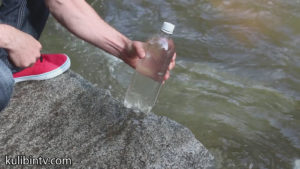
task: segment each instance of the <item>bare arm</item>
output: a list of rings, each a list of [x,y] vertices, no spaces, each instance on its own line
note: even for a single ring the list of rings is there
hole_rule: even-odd
[[[109,53],[122,59],[126,63],[135,69],[138,59],[145,57],[145,51],[143,47],[143,43],[138,41],[132,41],[105,22],[94,10],[85,0],[45,0],[45,1],[54,17],[71,32],[80,38],[104,50]],[[173,69],[175,62],[176,54],[175,54],[171,63],[170,62],[169,70]],[[165,79],[169,78],[169,71],[166,72]]]
[[[9,29],[10,29],[8,25],[2,24],[0,24],[0,36],[1,34],[0,39],[0,48],[7,48],[8,46],[9,41],[10,41],[7,35],[8,35],[7,33]]]
[[[121,58],[121,56],[127,55],[131,48],[132,41],[117,31],[104,21],[85,0],[46,0],[47,5],[48,5],[51,12],[56,19],[70,31],[82,39],[104,50],[113,55]]]

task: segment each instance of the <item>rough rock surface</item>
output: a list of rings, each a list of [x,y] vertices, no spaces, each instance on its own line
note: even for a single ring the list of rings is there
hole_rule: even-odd
[[[14,95],[8,108],[0,114],[0,168],[93,168],[144,169],[148,168],[159,169],[176,168],[181,169],[204,168],[208,168],[212,165],[213,157],[207,150],[193,135],[187,128],[165,117],[161,117],[152,113],[146,114],[125,108],[120,102],[112,98],[108,91],[96,88],[80,76],[72,71],[69,71],[64,74],[54,79],[36,82],[24,82],[16,85]],[[47,165],[7,166],[5,158],[14,158],[19,155],[25,155],[28,159],[41,157],[48,158],[72,158],[72,165]]]

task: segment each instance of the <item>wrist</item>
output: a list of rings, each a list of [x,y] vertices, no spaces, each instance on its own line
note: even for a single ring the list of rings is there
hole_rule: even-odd
[[[13,32],[15,28],[9,25],[5,24],[0,24],[0,47],[6,49],[10,49],[12,44],[14,40],[12,37]]]
[[[128,38],[125,42],[124,48],[120,56],[118,57],[123,60],[131,55],[129,54],[132,53],[133,46],[132,48],[133,41],[129,39]]]

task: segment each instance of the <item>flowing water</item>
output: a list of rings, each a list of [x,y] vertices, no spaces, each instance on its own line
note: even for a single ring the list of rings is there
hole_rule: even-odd
[[[171,77],[162,88],[158,101],[153,110],[157,114],[167,116],[190,128],[198,139],[216,156],[216,168],[229,169],[293,169],[300,158],[300,0],[152,0],[90,0],[88,1],[105,20],[121,32],[132,39],[144,41],[154,33],[158,31],[163,21],[168,21],[176,25],[174,36],[178,57],[176,67],[172,72]],[[51,18],[41,40],[44,47],[44,52],[63,52],[68,54],[72,61],[72,69],[85,77],[97,86],[109,89],[114,96],[122,101],[134,70],[121,61],[78,39],[69,33]]]

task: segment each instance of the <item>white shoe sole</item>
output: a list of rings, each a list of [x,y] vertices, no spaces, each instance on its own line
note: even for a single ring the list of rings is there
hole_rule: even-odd
[[[64,54],[67,58],[66,62],[63,65],[56,69],[49,72],[43,73],[44,74],[34,75],[26,76],[15,78],[14,77],[15,83],[16,83],[24,81],[37,80],[44,80],[53,78],[58,76],[59,75],[60,75],[66,71],[70,68],[71,64],[69,57],[65,54]]]

